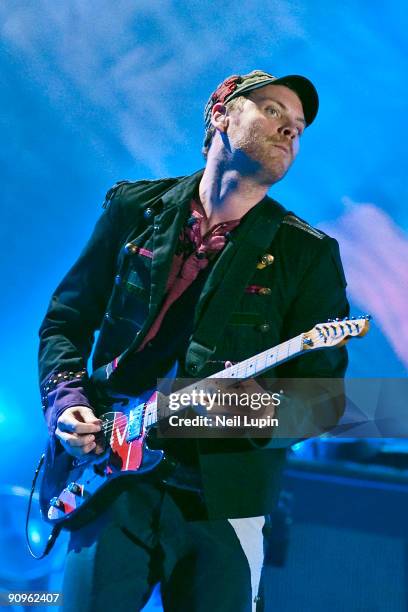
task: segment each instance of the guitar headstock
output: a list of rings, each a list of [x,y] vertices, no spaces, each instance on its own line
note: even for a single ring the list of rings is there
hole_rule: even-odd
[[[344,345],[351,337],[362,337],[368,332],[369,328],[370,314],[359,318],[353,317],[349,319],[341,319],[329,320],[325,323],[320,323],[314,326],[314,328],[303,334],[303,348],[307,350],[321,348],[325,348]]]

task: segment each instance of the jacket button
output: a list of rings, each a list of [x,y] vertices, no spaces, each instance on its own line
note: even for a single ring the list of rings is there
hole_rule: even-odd
[[[111,316],[109,312],[106,312],[104,315],[104,319],[108,320],[107,321],[111,320]]]
[[[198,366],[196,364],[192,364],[189,369],[192,373],[196,373],[198,369]]]
[[[125,245],[125,251],[128,253],[134,254],[137,253],[139,247],[131,242],[130,242]]]
[[[153,209],[148,207],[144,212],[143,215],[146,219],[150,218],[154,213]]]
[[[260,330],[258,331],[264,332],[262,333],[268,332],[270,328],[270,324],[265,322],[266,323],[261,324],[258,329]]]
[[[271,288],[267,287],[263,287],[259,289],[258,293],[261,295],[270,295],[271,293]]]

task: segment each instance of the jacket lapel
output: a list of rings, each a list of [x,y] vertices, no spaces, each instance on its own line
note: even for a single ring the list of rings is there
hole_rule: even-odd
[[[154,231],[153,256],[151,272],[151,290],[149,315],[155,316],[164,296],[167,282],[177,244],[178,238],[183,225],[188,216],[190,208],[190,203],[203,172],[202,170],[182,180],[162,197],[163,211],[154,218]]]
[[[161,212],[155,215],[153,222],[153,256],[151,270],[151,286],[149,312],[143,327],[122,355],[121,360],[133,351],[140,345],[158,313],[166,290],[166,285],[178,239],[183,224],[188,216],[190,203],[203,172],[202,169],[191,176],[183,178],[160,198],[162,204]]]

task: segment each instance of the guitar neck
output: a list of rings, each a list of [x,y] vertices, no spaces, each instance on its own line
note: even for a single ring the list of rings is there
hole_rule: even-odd
[[[299,335],[272,348],[264,351],[253,356],[230,367],[224,369],[208,377],[208,379],[201,380],[189,385],[178,391],[178,393],[192,394],[192,392],[208,387],[203,380],[226,379],[236,379],[243,380],[257,376],[270,369],[277,366],[290,359],[304,352],[304,334]],[[160,417],[158,414],[157,419],[166,418],[173,412],[163,404],[160,409]],[[186,411],[187,409],[180,409],[180,413]]]
[[[303,342],[304,333],[297,336],[274,347],[257,354],[228,368],[226,368],[212,375],[208,378],[235,378],[243,380],[257,376],[272,368],[277,366],[290,359],[300,354],[304,351]]]
[[[204,389],[212,384],[205,382],[218,379],[232,379],[243,380],[255,377],[307,351],[337,347],[342,347],[351,337],[362,337],[369,331],[370,314],[358,318],[330,319],[323,323],[318,323],[311,329],[272,348],[266,350],[220,371],[203,380],[188,386],[177,392],[189,394],[196,390]],[[164,408],[161,413],[164,417],[168,411]]]

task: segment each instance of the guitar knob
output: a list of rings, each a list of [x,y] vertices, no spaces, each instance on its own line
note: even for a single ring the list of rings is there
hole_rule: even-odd
[[[72,482],[68,485],[67,490],[75,495],[82,496],[82,486],[74,482]]]
[[[50,506],[53,507],[54,507],[63,512],[65,512],[65,506],[61,499],[60,499],[57,497],[53,497],[50,501]]]

